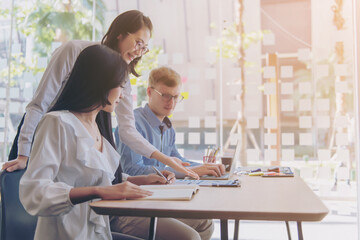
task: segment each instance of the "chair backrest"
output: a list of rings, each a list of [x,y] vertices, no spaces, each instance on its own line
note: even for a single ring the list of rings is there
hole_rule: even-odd
[[[33,239],[35,231],[37,221],[37,217],[29,215],[25,210],[21,203],[19,199],[19,181],[26,170],[20,170],[12,172],[2,171],[0,174],[1,200],[2,217],[1,226],[1,240],[16,240],[20,239],[22,240]]]

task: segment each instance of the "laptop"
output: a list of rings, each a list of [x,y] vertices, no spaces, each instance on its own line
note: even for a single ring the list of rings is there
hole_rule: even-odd
[[[200,180],[227,180],[232,176],[234,172],[236,167],[235,166],[238,161],[240,156],[241,146],[240,141],[238,141],[235,150],[234,155],[231,162],[231,167],[228,173],[226,173],[223,175],[218,177],[216,176],[208,175],[204,175],[200,177]]]

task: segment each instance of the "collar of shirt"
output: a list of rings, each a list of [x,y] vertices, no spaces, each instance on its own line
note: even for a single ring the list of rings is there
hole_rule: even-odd
[[[119,159],[120,157],[118,153],[104,137],[102,137],[103,141],[103,147],[102,152],[97,151],[93,146],[94,144],[94,140],[83,124],[81,122],[74,114],[66,110],[60,111],[54,111],[47,114],[50,115],[59,116],[62,121],[72,127],[74,135],[75,135],[77,144],[76,147],[76,158],[84,163],[87,167],[104,171],[109,177],[112,181],[114,178],[114,174],[116,169],[119,164]],[[99,160],[99,158],[106,158],[109,163],[105,164]]]
[[[145,117],[151,126],[151,127],[159,129],[160,132],[160,126],[164,127],[162,132],[164,132],[172,127],[172,124],[169,118],[167,117],[166,116],[162,122],[161,122],[152,111],[149,107],[147,103],[144,108]]]

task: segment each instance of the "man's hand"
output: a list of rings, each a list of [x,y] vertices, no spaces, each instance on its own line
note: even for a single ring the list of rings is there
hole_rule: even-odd
[[[5,170],[9,172],[13,172],[13,171],[21,169],[25,169],[27,163],[28,157],[21,155],[19,155],[16,159],[9,161],[3,164],[2,169],[3,170]]]
[[[143,184],[167,184],[168,181],[170,185],[172,183],[176,180],[175,175],[175,174],[169,171],[163,170],[162,173],[166,179],[156,174],[152,174],[146,175],[146,182]]]
[[[162,170],[164,171],[161,171],[164,176],[166,177],[169,183],[170,184],[174,183],[176,179],[175,176],[176,175],[172,172],[166,170]]]
[[[206,163],[208,164],[198,165],[200,166],[188,167],[188,168],[192,170],[200,176],[207,175],[217,176],[217,177],[221,176],[225,174],[225,166],[222,164],[218,164]]]
[[[160,184],[167,184],[167,179],[170,185],[172,183],[176,180],[175,175],[175,174],[169,171],[163,170],[162,173],[165,177],[166,179],[156,174],[143,175],[133,176],[129,176],[127,179],[127,181],[137,185],[141,185]]]

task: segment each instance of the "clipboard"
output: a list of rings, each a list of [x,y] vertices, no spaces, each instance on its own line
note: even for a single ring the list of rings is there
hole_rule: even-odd
[[[241,183],[239,179],[231,180],[205,180],[181,179],[177,179],[175,183],[173,184],[190,184],[188,185],[194,184],[198,185],[202,187],[240,187],[241,185]]]

